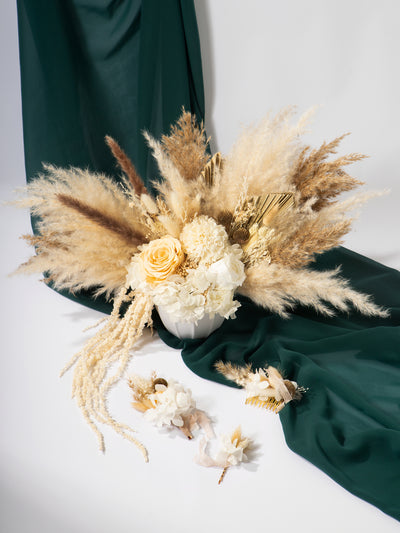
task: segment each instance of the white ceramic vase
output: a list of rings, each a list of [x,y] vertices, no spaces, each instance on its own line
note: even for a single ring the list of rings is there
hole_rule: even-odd
[[[182,321],[178,322],[168,313],[168,308],[161,306],[157,306],[158,313],[166,329],[180,339],[187,339],[204,338],[210,335],[214,331],[221,326],[225,318],[216,314],[212,319],[208,314],[196,322]]]

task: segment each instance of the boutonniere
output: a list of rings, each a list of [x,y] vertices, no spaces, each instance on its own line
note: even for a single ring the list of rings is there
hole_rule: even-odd
[[[241,429],[239,425],[230,435],[224,434],[220,435],[220,446],[215,458],[212,458],[207,451],[208,440],[204,439],[200,442],[199,454],[195,458],[195,460],[199,465],[207,467],[218,467],[223,469],[217,484],[221,484],[229,467],[233,466],[237,466],[248,460],[245,452],[249,447],[251,443],[250,439],[242,435]]]
[[[284,379],[281,373],[275,367],[270,366],[253,370],[251,363],[242,367],[228,363],[218,361],[215,366],[217,370],[229,380],[233,381],[244,389],[246,393],[246,399],[245,403],[265,408],[279,414],[283,407],[293,400],[300,400],[306,389],[299,387],[295,381]]]
[[[132,404],[133,408],[143,413],[145,419],[158,427],[174,427],[178,429],[189,439],[194,438],[192,433],[195,429],[202,428],[208,438],[212,438],[214,435],[210,420],[204,411],[197,409],[195,400],[193,399],[191,391],[173,379],[166,379],[158,377],[154,372],[149,379],[138,376],[132,376],[129,380],[129,385],[133,394],[133,400]]]

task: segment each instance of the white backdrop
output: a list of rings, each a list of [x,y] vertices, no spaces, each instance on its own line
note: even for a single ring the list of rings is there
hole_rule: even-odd
[[[338,0],[334,2],[311,0],[274,2],[262,0],[195,0],[201,40],[206,100],[206,122],[208,133],[213,137],[214,147],[224,153],[229,150],[242,126],[258,120],[270,110],[275,111],[289,105],[296,105],[300,113],[314,106],[320,106],[306,140],[316,147],[348,131],[353,134],[344,139],[340,153],[361,152],[371,157],[349,168],[354,175],[366,183],[365,189],[391,189],[391,195],[370,201],[345,242],[346,246],[395,268],[400,267],[400,239],[394,235],[394,229],[399,227],[400,171],[397,160],[400,146],[399,124],[400,120],[400,73],[399,64],[400,40],[398,26],[400,6],[396,0]]]
[[[155,368],[166,377],[174,377],[191,388],[199,406],[214,418],[217,433],[230,431],[238,425],[259,444],[254,462],[244,468],[230,470],[221,486],[217,486],[219,471],[198,467],[191,461],[197,450],[198,439],[189,442],[176,433],[158,432],[129,407],[129,390],[123,381],[110,395],[111,413],[138,429],[138,436],[148,448],[151,462],[145,465],[137,449],[105,429],[107,452],[104,456],[97,451],[96,442],[70,397],[71,373],[60,380],[57,373],[90,334],[80,331],[97,320],[99,314],[66,300],[32,278],[6,278],[7,274],[28,257],[29,251],[17,236],[30,230],[28,214],[2,206],[0,225],[2,233],[1,291],[3,301],[1,327],[2,342],[0,476],[1,497],[0,530],[5,533],[112,533],[168,531],[181,532],[264,530],[334,533],[355,531],[389,533],[398,531],[398,523],[372,506],[345,491],[322,472],[287,449],[278,417],[244,405],[242,392],[201,380],[185,367],[178,352],[165,347],[157,337],[146,337],[134,354],[130,371],[147,374]],[[315,145],[348,131],[354,134],[344,140],[342,152],[360,151],[372,157],[354,166],[354,173],[371,189],[391,188],[392,194],[370,202],[345,245],[395,268],[400,266],[399,225],[399,170],[397,164],[400,84],[398,62],[400,38],[396,25],[400,14],[399,4],[396,0],[323,2],[316,0],[270,2],[262,0],[195,0],[202,47],[207,110],[206,126],[216,149],[227,152],[242,126],[258,119],[271,109],[275,111],[286,105],[297,104],[300,112],[316,104],[321,105],[307,140]],[[24,184],[16,12],[13,2],[0,3],[0,45],[2,81],[1,116],[1,199],[9,199],[14,188]]]

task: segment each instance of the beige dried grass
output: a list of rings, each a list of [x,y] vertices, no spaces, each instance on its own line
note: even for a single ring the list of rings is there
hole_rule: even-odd
[[[246,272],[246,280],[238,290],[239,293],[250,298],[257,304],[283,317],[288,318],[290,310],[299,304],[310,307],[323,315],[330,316],[335,315],[335,309],[341,312],[350,312],[353,308],[357,311],[368,316],[388,317],[388,311],[373,302],[371,296],[352,289],[349,282],[339,276],[340,268],[328,271],[316,271],[305,269],[290,269],[277,264],[262,262],[250,268]]]
[[[218,361],[214,365],[216,370],[220,373],[227,379],[236,383],[244,388],[248,381],[249,377],[252,372],[252,365],[249,363],[243,366],[236,365],[230,362]]]
[[[140,243],[146,242],[148,229],[143,223],[142,214],[129,206],[129,198],[121,188],[105,176],[78,169],[60,169],[46,164],[44,173],[27,187],[27,195],[16,203],[21,207],[30,207],[32,214],[38,217],[37,229],[38,233],[36,237],[26,237],[27,241],[36,247],[36,255],[18,268],[17,272],[32,273],[48,272],[56,288],[76,292],[83,289],[95,289],[97,294],[105,293],[107,298],[120,289],[124,284],[126,276],[126,268]]]
[[[183,109],[181,115],[176,124],[172,126],[170,134],[162,136],[161,143],[166,154],[184,179],[190,181],[199,177],[209,159],[209,155],[207,151],[208,145],[208,141],[206,137],[204,128],[202,123],[198,125],[195,117]]]
[[[364,183],[348,175],[342,167],[352,164],[365,158],[367,156],[357,153],[349,154],[328,162],[325,160],[331,155],[337,153],[337,149],[340,143],[348,134],[345,134],[328,143],[323,143],[319,149],[312,150],[307,146],[303,148],[294,167],[292,179],[297,191],[297,202],[301,204],[314,197],[316,200],[312,208],[317,211],[328,205],[330,200],[344,192],[351,190]]]
[[[299,137],[304,131],[314,110],[311,110],[302,115],[296,124],[291,123],[294,113],[294,109],[289,107],[285,109],[275,117],[269,115],[258,124],[245,129],[234,145],[230,153],[224,157],[224,168],[223,177],[224,183],[217,200],[222,208],[233,210],[241,193],[243,178],[247,179],[249,196],[259,196],[267,193],[286,192],[292,192],[294,188],[290,179],[292,174],[293,162],[297,160],[301,147],[299,143]]]

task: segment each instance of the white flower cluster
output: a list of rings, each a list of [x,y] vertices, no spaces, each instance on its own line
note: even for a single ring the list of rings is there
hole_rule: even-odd
[[[277,384],[280,379],[285,391],[286,387],[283,379],[279,374],[275,378],[275,386],[271,383],[264,372],[258,371],[260,372],[251,373],[245,385],[246,394],[247,398],[257,398],[261,400],[267,400],[272,397],[279,401],[284,399],[280,391],[282,391]],[[295,381],[291,381],[295,391],[298,389],[298,385]]]
[[[153,404],[154,408],[149,409],[144,413],[144,417],[158,427],[173,425],[181,428],[184,424],[183,417],[187,416],[197,407],[192,397],[191,391],[173,380],[168,380],[168,386],[160,384],[155,385],[156,392],[152,393],[148,397]]]
[[[250,375],[245,387],[246,392],[248,397],[259,397],[262,399],[264,399],[274,395],[274,389],[270,385],[264,373],[259,372],[255,372]]]
[[[235,440],[232,443],[231,437],[227,435],[220,435],[220,441],[221,447],[217,455],[216,461],[227,466],[235,466],[239,464],[244,461],[247,461],[247,457],[243,450],[247,447],[249,442],[248,439],[242,440]]]
[[[133,288],[151,295],[156,306],[166,307],[169,313],[178,321],[196,322],[208,314],[212,317],[217,314],[227,318],[233,318],[237,309],[240,305],[234,298],[234,291],[245,281],[244,265],[241,260],[242,251],[239,245],[229,243],[228,236],[224,228],[216,223],[212,218],[204,216],[198,216],[184,227],[179,239],[189,264],[195,264],[195,268],[187,268],[185,277],[172,272],[163,283],[149,283],[143,275],[143,269],[137,256],[134,257],[128,271],[127,283]]]

